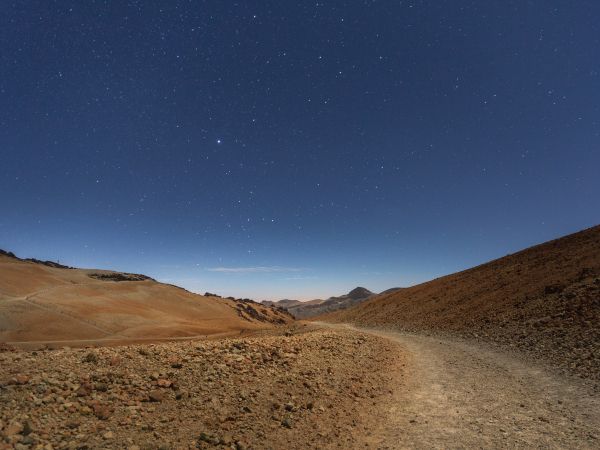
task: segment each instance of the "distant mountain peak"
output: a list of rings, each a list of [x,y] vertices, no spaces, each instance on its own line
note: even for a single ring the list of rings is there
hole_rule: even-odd
[[[363,287],[356,287],[356,288],[350,291],[347,295],[347,297],[354,299],[366,298],[367,297],[373,295],[373,292]]]

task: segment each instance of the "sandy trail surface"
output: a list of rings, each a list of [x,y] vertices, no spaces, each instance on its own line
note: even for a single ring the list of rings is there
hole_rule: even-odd
[[[407,364],[403,371],[404,376],[387,403],[381,406],[385,409],[386,422],[378,444],[380,448],[600,448],[600,395],[594,386],[578,379],[563,377],[537,365],[474,342],[353,327],[346,325],[319,324],[325,326],[340,329],[353,329],[389,339],[401,345],[405,351]]]

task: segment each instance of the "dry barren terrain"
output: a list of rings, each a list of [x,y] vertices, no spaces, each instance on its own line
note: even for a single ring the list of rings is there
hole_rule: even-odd
[[[214,297],[204,297],[174,286],[157,282],[147,277],[99,270],[89,270],[54,267],[38,262],[26,261],[0,253],[0,341],[22,346],[38,347],[45,343],[61,346],[141,340],[224,334],[236,335],[242,332],[268,328],[291,321],[291,317],[285,313],[263,305]]]
[[[264,335],[260,337],[95,348],[5,352],[0,354],[0,448],[33,449],[93,449],[97,448],[162,449],[215,448],[245,449],[416,448],[561,448],[594,449],[600,445],[600,398],[590,385],[579,379],[560,375],[528,361],[469,340],[436,338],[415,334],[353,328],[343,325],[320,324],[307,327],[296,326],[281,335]]]
[[[573,373],[584,378],[600,381],[600,225],[580,232],[524,250],[477,267],[369,300],[352,308],[322,316],[319,320],[445,336],[467,337],[477,342],[495,343],[505,349],[516,349],[534,359],[539,359],[564,372]]]
[[[0,256],[0,332],[20,342],[19,348],[0,345],[0,449],[178,449],[203,448],[255,449],[404,448],[600,448],[600,329],[600,226],[505,257],[472,269],[371,299],[350,309],[324,316],[329,322],[295,323],[285,313],[254,303],[204,297],[136,275],[62,268]],[[48,349],[50,337],[90,347]],[[238,335],[211,341],[196,336]]]
[[[403,360],[400,347],[388,340],[354,331],[314,330],[310,332],[288,331],[285,335],[231,340],[200,341],[83,349],[66,349],[36,352],[0,352],[0,448],[84,449],[111,448],[119,449],[226,448],[242,449],[375,448],[382,439],[382,427],[385,410],[382,406],[402,381]]]
[[[508,353],[470,339],[432,337],[416,333],[392,332],[373,329],[359,330],[400,345],[407,363],[403,370],[403,378],[380,408],[384,411],[380,448],[390,449],[407,448],[427,449],[436,448],[517,448],[600,449],[600,394],[593,384],[574,377],[558,374],[550,368],[531,362],[517,353]],[[346,325],[327,325],[339,330],[355,329]]]

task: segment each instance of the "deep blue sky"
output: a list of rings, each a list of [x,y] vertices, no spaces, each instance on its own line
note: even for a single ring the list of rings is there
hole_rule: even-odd
[[[360,284],[374,291],[411,284],[449,273],[600,222],[600,2],[596,1],[282,1],[39,1],[3,2],[0,27],[0,247],[24,256],[55,259],[68,264],[140,272],[195,290],[255,298],[311,298],[343,293]]]

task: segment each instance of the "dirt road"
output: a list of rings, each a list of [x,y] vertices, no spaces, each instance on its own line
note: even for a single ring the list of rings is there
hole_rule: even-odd
[[[386,412],[386,423],[381,431],[380,448],[591,448],[600,449],[600,395],[583,382],[558,376],[538,366],[471,342],[365,329],[357,330],[384,337],[400,344],[407,353],[408,365],[403,368],[405,375],[387,404],[382,405]],[[346,325],[320,324],[335,328],[353,328]]]

